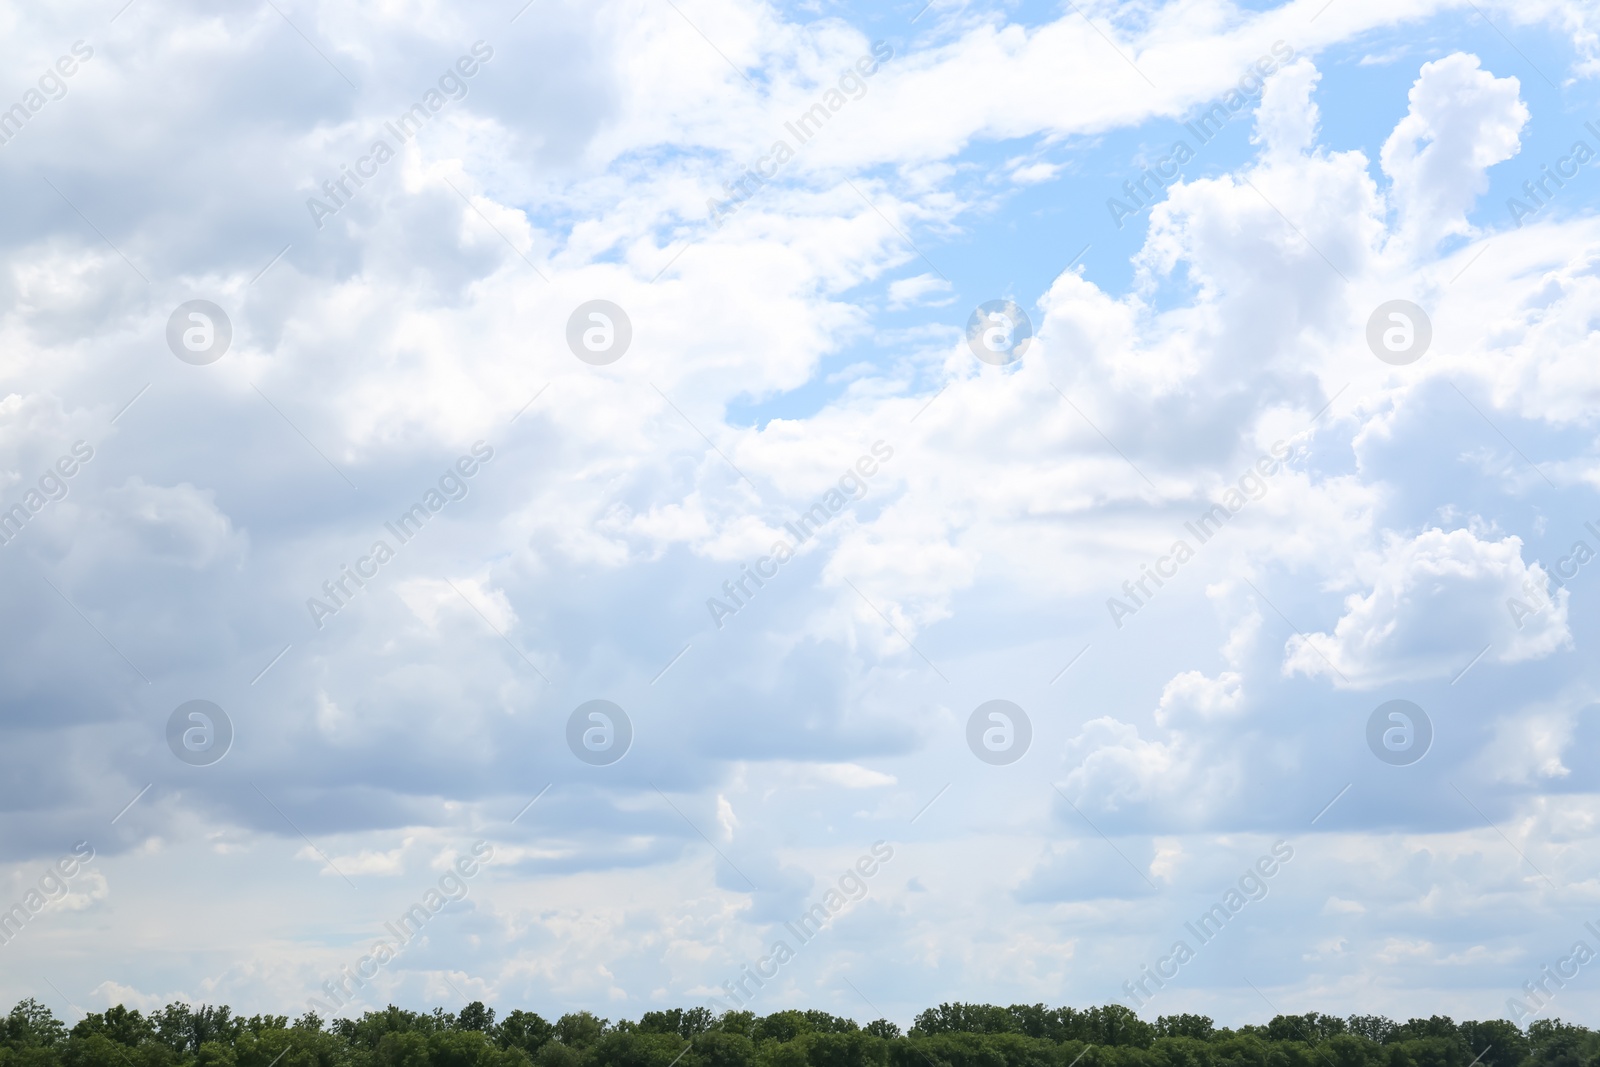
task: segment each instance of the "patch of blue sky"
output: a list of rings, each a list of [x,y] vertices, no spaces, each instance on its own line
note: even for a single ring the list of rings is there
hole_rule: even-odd
[[[807,418],[841,397],[858,374],[841,373],[853,367],[889,368],[906,360],[940,331],[956,341],[973,307],[988,299],[1009,298],[1038,315],[1037,300],[1076,256],[1086,277],[1108,293],[1125,294],[1134,282],[1133,258],[1147,239],[1149,210],[1115,223],[1107,201],[1127,198],[1122,183],[1137,180],[1144,165],[1164,155],[1179,138],[1196,141],[1181,119],[1161,118],[1134,128],[1051,143],[1047,138],[972,143],[952,162],[962,169],[956,181],[964,197],[985,204],[981,214],[957,220],[953,236],[928,226],[905,231],[935,267],[908,249],[909,261],[849,295],[871,311],[873,328],[819,361],[817,373],[799,389],[730,407],[730,423],[760,427],[774,418]],[[1469,217],[1486,230],[1514,226],[1505,202],[1582,137],[1600,154],[1600,139],[1584,129],[1586,119],[1600,127],[1600,87],[1591,81],[1568,82],[1575,57],[1569,41],[1544,26],[1514,27],[1508,20],[1450,13],[1323,51],[1312,57],[1323,77],[1315,97],[1321,112],[1320,143],[1334,151],[1363,150],[1375,179],[1384,184],[1378,161],[1382,145],[1408,109],[1408,94],[1422,64],[1462,50],[1479,56],[1484,68],[1498,77],[1515,75],[1531,115],[1518,156],[1490,170],[1490,188]],[[1186,182],[1236,171],[1254,159],[1253,114],[1243,109],[1182,168]],[[949,290],[933,294],[936,305],[895,307],[888,294],[891,283],[935,270],[949,280]],[[1550,210],[1590,213],[1600,201],[1599,162],[1562,188]],[[1149,296],[1155,310],[1185,305],[1193,295],[1182,269]],[[1010,164],[1019,159],[1059,166],[1053,178],[1031,184],[1013,182]],[[930,393],[940,385],[930,373],[912,387]],[[1051,5],[1030,5],[1041,20],[1056,17]],[[887,5],[867,5],[866,14],[881,13]]]

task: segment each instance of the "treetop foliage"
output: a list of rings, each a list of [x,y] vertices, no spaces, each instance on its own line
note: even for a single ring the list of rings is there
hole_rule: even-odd
[[[120,1006],[86,1016],[70,1028],[31,998],[0,1019],[0,1067],[1476,1067],[1600,1067],[1600,1033],[1557,1020],[1536,1020],[1525,1030],[1506,1020],[1456,1022],[1443,1016],[1399,1022],[1382,1016],[1278,1015],[1262,1025],[1225,1029],[1203,1015],[1177,1014],[1146,1021],[1121,1004],[1087,1008],[949,1003],[920,1012],[908,1033],[886,1019],[861,1024],[826,1012],[786,1010],[763,1016],[737,1011],[717,1015],[703,1007],[646,1012],[638,1021],[612,1021],[582,1010],[550,1021],[531,1011],[513,1010],[501,1017],[478,1001],[452,1012],[417,1013],[392,1006],[353,1019],[235,1014],[226,1006],[174,1004],[148,1014]]]

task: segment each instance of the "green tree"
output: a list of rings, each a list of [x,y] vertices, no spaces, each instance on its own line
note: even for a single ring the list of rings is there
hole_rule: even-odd
[[[1017,1021],[1009,1010],[993,1005],[957,1003],[942,1003],[936,1008],[924,1010],[915,1017],[912,1030],[913,1034],[926,1035],[953,1033],[965,1033],[978,1034],[1011,1032],[1017,1029]]]
[[[535,1067],[580,1067],[584,1059],[582,1052],[558,1040],[553,1039],[545,1043],[538,1051],[534,1058]]]
[[[377,1043],[374,1060],[378,1067],[430,1067],[428,1037],[415,1029],[386,1032]]]
[[[598,1017],[587,1011],[581,1011],[576,1013],[569,1013],[560,1017],[555,1024],[555,1036],[562,1044],[579,1051],[587,1049],[595,1044],[606,1031],[609,1021]]]
[[[63,1042],[66,1036],[65,1028],[49,1009],[32,998],[28,998],[14,1007],[4,1022],[4,1043],[14,1050],[53,1047]]]
[[[555,1034],[555,1027],[536,1013],[516,1009],[508,1012],[495,1031],[496,1039],[502,1048],[518,1048],[532,1058]]]
[[[455,1029],[489,1033],[493,1031],[495,1016],[494,1010],[486,1007],[481,1001],[474,1001],[466,1006],[454,1020]]]
[[[698,1067],[754,1067],[756,1060],[756,1045],[744,1032],[718,1028],[695,1037],[693,1056],[698,1060]]]
[[[1458,1028],[1474,1060],[1484,1067],[1519,1067],[1528,1056],[1531,1047],[1528,1039],[1516,1025],[1506,1020],[1496,1019],[1477,1022],[1462,1022]]]
[[[1528,1026],[1528,1038],[1531,1048],[1528,1063],[1529,1067],[1589,1067],[1594,1058],[1595,1034],[1585,1028],[1565,1023],[1559,1019],[1537,1020]]]
[[[1209,1016],[1185,1013],[1176,1015],[1158,1017],[1154,1025],[1155,1033],[1160,1037],[1182,1037],[1205,1041],[1211,1037],[1215,1030],[1214,1022]]]
[[[812,1027],[805,1013],[794,1010],[787,1010],[771,1014],[757,1020],[752,1027],[752,1037],[759,1043],[769,1040],[785,1043],[791,1042],[800,1035],[811,1031]]]
[[[758,1019],[754,1012],[742,1011],[728,1011],[719,1017],[715,1025],[716,1029],[724,1032],[740,1034],[754,1041],[754,1029]]]

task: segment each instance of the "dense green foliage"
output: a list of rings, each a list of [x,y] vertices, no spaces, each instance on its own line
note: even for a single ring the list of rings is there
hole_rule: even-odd
[[[228,1007],[174,1005],[148,1015],[118,1007],[88,1016],[69,1029],[42,1005],[29,999],[0,1021],[0,1067],[1474,1067],[1600,1067],[1600,1034],[1556,1020],[1537,1020],[1525,1031],[1508,1021],[1461,1022],[1438,1016],[1401,1023],[1379,1016],[1279,1015],[1266,1024],[1222,1029],[1201,1015],[1163,1016],[1150,1023],[1119,1005],[1088,1009],[950,1004],[922,1012],[907,1035],[887,1019],[860,1025],[821,1011],[785,1011],[762,1017],[744,1011],[715,1015],[706,1008],[649,1012],[637,1021],[610,1022],[583,1011],[551,1021],[519,1009],[500,1017],[478,1002],[457,1013],[420,1014],[395,1008],[328,1022],[311,1013],[291,1024],[286,1016],[235,1017]]]

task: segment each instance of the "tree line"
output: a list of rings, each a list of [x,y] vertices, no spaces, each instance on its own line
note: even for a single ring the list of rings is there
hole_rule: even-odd
[[[1600,1067],[1600,1033],[1555,1019],[1533,1021],[1526,1029],[1506,1020],[1456,1022],[1442,1015],[1399,1022],[1382,1016],[1278,1015],[1262,1025],[1221,1028],[1205,1015],[1177,1014],[1146,1021],[1121,1004],[1084,1009],[949,1003],[921,1012],[908,1032],[884,1018],[863,1025],[825,1012],[787,1010],[764,1016],[735,1011],[716,1015],[704,1007],[647,1012],[638,1020],[610,1021],[586,1011],[564,1014],[552,1022],[533,1012],[513,1009],[502,1017],[478,1001],[457,1012],[418,1013],[392,1006],[354,1018],[236,1016],[229,1007],[176,1003],[148,1014],[118,1006],[68,1025],[30,998],[0,1021],[0,1067]]]

